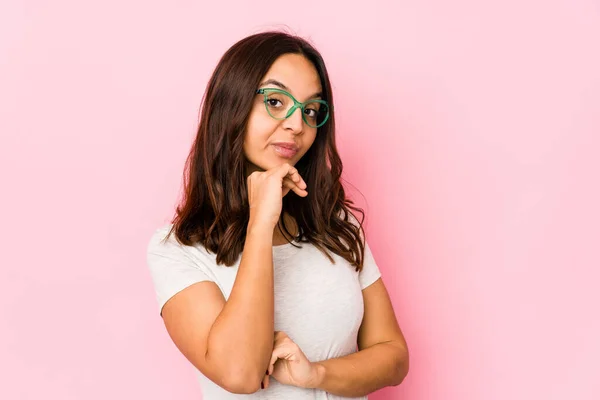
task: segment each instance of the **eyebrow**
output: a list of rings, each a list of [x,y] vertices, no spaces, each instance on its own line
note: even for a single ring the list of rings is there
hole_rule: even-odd
[[[290,92],[290,89],[284,84],[274,79],[268,79],[259,85],[259,86],[270,85],[268,84],[277,86],[286,91]],[[313,99],[318,97],[322,99],[322,92],[318,92],[308,97],[309,99]]]

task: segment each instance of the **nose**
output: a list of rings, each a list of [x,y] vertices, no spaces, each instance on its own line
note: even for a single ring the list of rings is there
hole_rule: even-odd
[[[283,120],[283,128],[290,130],[295,134],[301,133],[303,129],[304,122],[302,118],[302,110],[299,106],[287,119]]]

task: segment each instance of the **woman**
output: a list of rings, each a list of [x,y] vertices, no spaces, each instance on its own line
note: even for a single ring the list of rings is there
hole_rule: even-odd
[[[318,51],[303,39],[281,32],[266,32],[247,37],[230,48],[218,63],[205,92],[198,133],[187,161],[183,198],[172,223],[156,230],[148,245],[148,261],[165,327],[178,349],[197,368],[205,400],[246,398],[265,399],[327,399],[362,397],[385,386],[400,384],[408,370],[408,351],[379,271],[366,242],[361,225],[349,209],[365,214],[348,199],[340,182],[342,164],[335,145],[332,89],[325,65]]]

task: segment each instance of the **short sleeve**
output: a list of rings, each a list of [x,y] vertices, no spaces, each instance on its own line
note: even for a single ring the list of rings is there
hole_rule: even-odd
[[[381,277],[381,273],[375,260],[372,254],[369,246],[367,242],[365,242],[365,249],[364,256],[363,269],[359,273],[359,281],[362,290],[369,286]]]
[[[361,239],[365,241],[363,268],[359,273],[359,281],[361,290],[365,289],[381,277],[381,273],[375,260],[373,256],[369,246],[361,229]],[[360,224],[354,214],[350,212],[348,218],[355,226],[359,226]]]
[[[162,309],[165,303],[173,296],[182,290],[195,283],[203,281],[214,281],[207,269],[192,258],[183,245],[176,241],[174,234],[164,241],[169,229],[163,227],[156,230],[151,237],[147,246],[147,264],[151,274],[158,303],[159,315],[162,315]]]

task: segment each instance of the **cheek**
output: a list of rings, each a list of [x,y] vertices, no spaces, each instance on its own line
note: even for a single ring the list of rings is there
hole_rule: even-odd
[[[302,146],[304,149],[304,155],[308,150],[308,149],[312,147],[316,139],[316,130],[313,132],[305,132],[305,133],[302,138]]]
[[[268,142],[269,139],[276,127],[271,118],[267,118],[257,113],[252,113],[249,119],[244,138],[244,151],[247,158],[252,159],[254,155],[263,150]]]

